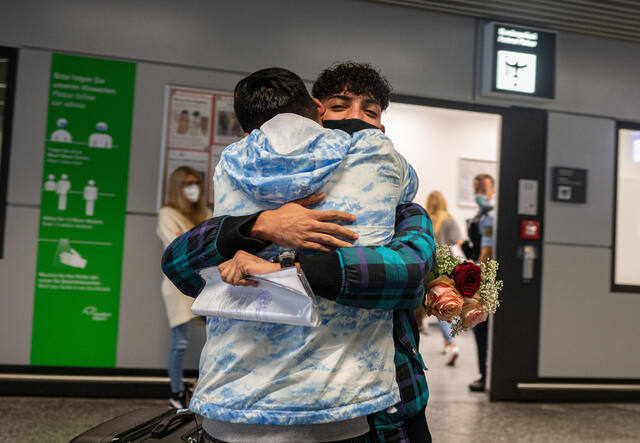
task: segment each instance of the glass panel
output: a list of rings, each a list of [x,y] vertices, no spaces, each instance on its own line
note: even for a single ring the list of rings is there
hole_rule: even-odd
[[[614,281],[615,285],[623,285],[640,286],[640,262],[637,257],[640,251],[640,130],[620,129],[618,135],[618,154],[617,191]]]

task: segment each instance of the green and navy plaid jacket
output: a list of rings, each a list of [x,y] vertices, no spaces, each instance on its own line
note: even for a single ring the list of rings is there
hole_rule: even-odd
[[[425,365],[419,353],[419,333],[412,310],[424,300],[424,279],[435,265],[435,247],[431,221],[427,213],[420,205],[409,203],[397,206],[394,237],[384,246],[359,246],[339,249],[331,253],[319,255],[300,254],[300,264],[315,294],[342,304],[367,309],[394,309],[393,328],[395,352],[396,377],[402,401],[393,407],[370,416],[369,421],[372,427],[371,441],[409,442],[401,422],[425,408],[428,400],[428,389],[424,373]],[[207,220],[179,237],[168,246],[163,255],[162,268],[166,276],[185,294],[195,298],[205,284],[195,271],[206,267],[217,265],[233,257],[237,249],[255,253],[269,244],[242,235],[244,227],[252,223],[259,214],[241,217],[222,216]]]

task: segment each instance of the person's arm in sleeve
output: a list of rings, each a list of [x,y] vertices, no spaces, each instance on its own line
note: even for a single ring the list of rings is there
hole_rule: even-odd
[[[351,244],[336,237],[356,239],[358,234],[343,226],[326,221],[333,220],[352,222],[356,218],[351,215],[340,211],[329,210],[319,211],[305,208],[317,203],[324,199],[324,194],[315,194],[293,203],[288,203],[275,210],[259,212],[249,216],[222,216],[209,219],[178,237],[165,250],[162,260],[162,271],[183,294],[196,297],[205,284],[196,271],[200,269],[218,265],[232,258],[240,250],[255,254],[273,242],[295,249],[300,248],[325,252]]]
[[[398,206],[396,210],[396,233],[390,242],[382,246],[340,248],[331,253],[319,255],[299,255],[300,267],[305,274],[315,294],[345,305],[371,309],[412,309],[421,303],[424,295],[423,279],[435,266],[435,247],[431,221],[426,211],[420,206],[413,203]],[[231,260],[226,261],[219,266],[223,280],[231,284],[246,285],[251,283],[243,278],[245,274],[259,274],[273,271],[277,266],[265,260],[243,251],[238,251]]]
[[[479,228],[481,232],[481,247],[480,254],[478,258],[478,263],[485,263],[493,258],[493,216],[489,213],[482,218],[480,223]]]
[[[424,296],[424,279],[435,267],[435,245],[431,221],[425,209],[414,202],[398,206],[396,212],[395,234],[390,242],[382,246],[360,246],[339,249],[332,253],[320,255],[300,255],[300,265],[315,294],[344,305],[372,309],[413,309],[421,303]]]
[[[195,298],[204,286],[204,282],[197,273],[199,269],[218,265],[233,256],[235,248],[256,252],[266,247],[269,243],[243,235],[242,231],[245,226],[252,223],[260,214],[239,217],[223,216],[211,218],[200,224],[176,238],[165,250],[162,257],[162,271],[182,293]]]

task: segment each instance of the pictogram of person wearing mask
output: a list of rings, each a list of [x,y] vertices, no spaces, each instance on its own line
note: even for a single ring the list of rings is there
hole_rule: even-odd
[[[53,132],[50,137],[51,141],[70,143],[72,142],[72,137],[70,133],[66,129],[68,125],[68,121],[64,118],[59,118],[56,122],[58,129]]]
[[[109,128],[105,122],[99,122],[95,125],[98,132],[91,134],[89,141],[89,146],[95,148],[112,149],[112,137],[104,132]]]

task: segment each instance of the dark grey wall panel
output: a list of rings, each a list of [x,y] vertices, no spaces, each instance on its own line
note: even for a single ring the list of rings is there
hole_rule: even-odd
[[[0,365],[8,364],[15,365],[28,365],[30,361],[31,337],[32,328],[35,279],[36,257],[38,231],[39,209],[9,206],[7,210],[5,246],[5,258],[0,261],[0,279],[2,286],[0,293],[0,335]]]
[[[334,61],[353,59],[368,61],[380,66],[396,86],[397,92],[462,100],[471,100],[471,76],[473,72],[473,41],[474,19],[469,18],[349,0],[329,0],[321,2],[288,0],[276,2],[252,1],[201,1],[182,3],[166,0],[147,2],[72,1],[50,2],[43,0],[26,0],[5,5],[0,20],[1,38],[9,45],[30,46],[108,56],[246,72],[269,66],[280,65],[297,71],[303,78],[313,79],[319,71]]]
[[[637,313],[640,309],[640,298],[637,294],[609,293],[611,249],[605,248],[592,248],[577,246],[563,246],[546,244],[543,260],[543,294],[540,332],[539,376],[565,378],[628,378],[637,379],[640,373],[640,362],[637,351],[638,326]]]
[[[615,141],[615,124],[613,120],[556,113],[549,113],[547,148],[547,184],[546,195],[547,201],[545,215],[545,242],[556,242],[586,245],[611,246],[611,237],[613,204]],[[551,167],[562,166],[587,169],[587,204],[577,204],[551,201]]]
[[[557,104],[549,106],[554,109],[607,116],[613,116],[633,120],[640,120],[640,89],[636,86],[640,72],[640,44],[565,33],[558,34],[556,92]]]
[[[637,378],[640,373],[640,363],[635,352],[620,352],[621,349],[637,349],[638,325],[631,314],[640,310],[640,298],[633,294],[611,293],[609,289],[611,266],[611,241],[614,195],[615,121],[607,119],[555,113],[550,113],[548,129],[547,179],[543,266],[542,301],[539,356],[539,377]],[[588,169],[587,204],[571,204],[551,201],[551,169],[554,165]]]

